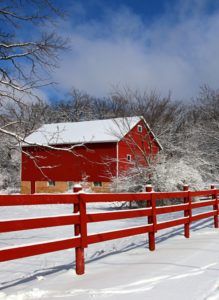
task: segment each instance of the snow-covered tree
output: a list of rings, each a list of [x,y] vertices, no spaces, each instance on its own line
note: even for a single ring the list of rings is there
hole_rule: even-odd
[[[184,184],[189,184],[190,188],[195,189],[199,189],[205,187],[208,182],[216,182],[219,178],[218,163],[219,159],[218,124],[219,110],[218,98],[219,92],[203,87],[200,95],[194,105],[188,103],[185,105],[165,100],[154,95],[150,97],[144,95],[128,93],[127,98],[132,96],[135,100],[132,105],[133,107],[132,111],[146,112],[146,120],[151,119],[153,125],[152,128],[162,145],[163,150],[150,166],[138,168],[136,165],[125,174],[118,179],[115,178],[113,188],[122,191],[127,191],[144,190],[146,183],[152,183],[156,191],[171,191],[181,189]]]

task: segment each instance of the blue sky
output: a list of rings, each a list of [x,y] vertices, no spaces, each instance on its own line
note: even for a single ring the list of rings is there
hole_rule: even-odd
[[[219,42],[218,38],[219,28],[219,1],[213,0],[169,0],[165,1],[123,0],[89,0],[73,1],[67,0],[61,2],[57,0],[57,4],[67,12],[68,18],[58,22],[56,29],[59,34],[68,38],[71,49],[61,55],[60,68],[53,73],[53,78],[58,82],[57,93],[61,95],[73,87],[87,92],[95,96],[106,96],[116,88],[127,88],[150,91],[155,90],[163,96],[171,92],[173,98],[187,101],[198,94],[200,86],[207,84],[213,88],[218,88],[219,68]]]

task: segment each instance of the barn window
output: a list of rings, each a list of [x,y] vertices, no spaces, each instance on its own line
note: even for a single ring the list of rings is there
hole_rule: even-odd
[[[127,154],[127,161],[131,162],[132,158],[130,154]]]
[[[51,187],[55,186],[56,184],[56,182],[51,180],[50,179],[47,183],[48,186]]]
[[[102,182],[99,182],[95,181],[97,182],[93,182],[94,187],[102,187]]]
[[[137,131],[140,133],[142,133],[143,129],[141,125],[138,125],[137,127]]]

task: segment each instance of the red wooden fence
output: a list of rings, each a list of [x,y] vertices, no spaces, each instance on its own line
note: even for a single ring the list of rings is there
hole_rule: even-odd
[[[190,224],[195,221],[210,217],[214,217],[214,226],[218,229],[218,216],[219,212],[218,201],[218,190],[212,186],[210,190],[196,191],[190,191],[185,186],[184,191],[178,192],[153,192],[151,187],[146,187],[146,192],[142,193],[104,194],[86,194],[82,192],[73,194],[55,195],[0,195],[0,206],[42,205],[49,204],[74,204],[74,213],[66,216],[45,217],[17,220],[6,220],[0,221],[0,232],[3,233],[15,231],[69,225],[74,225],[75,231],[75,236],[69,239],[62,239],[54,241],[0,249],[0,262],[36,255],[72,248],[75,248],[76,256],[76,273],[80,275],[84,273],[85,264],[84,259],[84,250],[90,244],[141,234],[148,233],[149,243],[149,248],[151,251],[155,250],[155,233],[160,230],[180,225],[184,225],[184,234],[186,238],[190,238]],[[148,220],[145,225],[131,228],[116,230],[109,232],[103,232],[96,234],[89,234],[87,231],[87,224],[89,223],[131,218],[137,217],[147,217]],[[146,201],[147,204],[145,208],[122,211],[98,213],[88,213],[86,210],[86,203],[99,202],[134,201]],[[163,222],[157,222],[157,216],[161,214],[174,213],[172,212],[184,212],[184,217]],[[157,206],[155,201],[166,199],[177,199],[182,199],[182,204],[163,206]],[[193,209],[210,206],[210,210],[197,214],[193,214]],[[201,200],[200,196],[205,198]]]

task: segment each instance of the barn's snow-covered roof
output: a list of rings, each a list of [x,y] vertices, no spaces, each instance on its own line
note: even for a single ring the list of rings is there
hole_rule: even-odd
[[[143,117],[128,117],[126,118],[119,118],[100,120],[77,122],[58,123],[50,124],[46,124],[41,127],[37,130],[25,138],[23,146],[34,145],[39,145],[43,146],[48,145],[58,145],[65,144],[86,143],[109,142],[117,142],[127,134]]]

